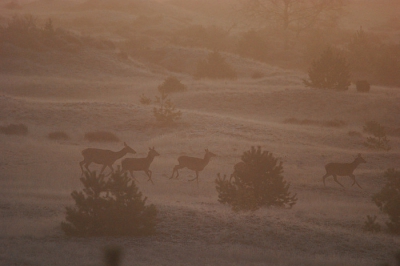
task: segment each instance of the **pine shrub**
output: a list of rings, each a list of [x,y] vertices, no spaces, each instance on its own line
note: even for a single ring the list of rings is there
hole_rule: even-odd
[[[181,119],[181,111],[176,109],[175,105],[168,96],[169,96],[169,92],[168,94],[165,89],[161,84],[158,88],[160,95],[161,96],[156,96],[156,100],[154,101],[160,106],[158,107],[154,107],[153,109],[153,113],[157,121],[161,122],[165,124],[171,124],[177,120]]]
[[[89,236],[143,236],[155,233],[156,219],[157,211],[154,205],[146,205],[147,198],[142,195],[139,191],[133,179],[124,174],[118,169],[107,181],[103,175],[97,175],[96,172],[86,172],[80,180],[85,187],[81,192],[73,191],[71,195],[75,202],[75,206],[71,207],[66,207],[66,221],[61,224],[62,229],[67,235],[84,237]]]
[[[208,55],[207,59],[198,62],[197,69],[195,75],[196,78],[200,78],[221,79],[236,79],[237,75],[236,71],[228,64],[219,52],[215,51]]]
[[[395,169],[387,169],[384,174],[384,176],[386,179],[386,183],[380,192],[373,195],[372,199],[382,212],[389,216],[389,220],[386,224],[388,228],[391,233],[399,235],[400,233],[400,171],[396,171]]]
[[[346,59],[340,52],[335,50],[332,48],[327,48],[321,55],[318,59],[314,60],[308,72],[309,80],[303,80],[304,84],[309,87],[321,89],[329,89],[333,90],[342,91],[347,90],[350,84],[350,76],[349,65]]]
[[[180,82],[180,81],[177,77],[173,76],[169,76],[169,77],[165,79],[163,83],[158,87],[158,89],[160,92],[164,92],[168,94],[171,93],[178,92],[182,92],[186,90],[186,86]]]
[[[381,231],[381,225],[376,221],[377,217],[376,215],[374,216],[367,215],[367,220],[364,222],[363,229],[365,232],[369,232],[376,233]]]
[[[292,207],[297,201],[296,195],[291,196],[289,189],[291,184],[284,180],[282,162],[279,162],[269,151],[262,151],[260,147],[253,147],[248,151],[244,152],[242,156],[242,169],[234,171],[230,180],[219,176],[216,180],[216,188],[219,197],[218,202],[230,205],[234,211],[244,211],[248,210],[253,211],[263,207],[273,206],[288,207]]]

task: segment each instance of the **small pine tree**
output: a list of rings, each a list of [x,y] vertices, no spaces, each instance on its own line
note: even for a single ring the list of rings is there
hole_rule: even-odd
[[[71,195],[75,201],[75,207],[66,207],[66,222],[62,222],[61,227],[64,232],[70,236],[141,236],[153,234],[155,232],[156,218],[157,211],[154,205],[145,205],[147,198],[143,198],[142,193],[138,189],[133,179],[124,174],[118,169],[107,181],[103,175],[98,175],[94,172],[85,172],[85,175],[80,179],[85,188],[81,192],[73,191]]]
[[[241,159],[245,168],[239,171],[235,170],[230,180],[219,176],[216,180],[216,187],[219,197],[219,202],[231,205],[234,211],[247,210],[256,210],[265,206],[271,206],[292,207],[297,201],[296,195],[291,196],[289,190],[291,184],[284,180],[282,162],[279,162],[272,154],[267,151],[262,151],[260,147],[256,148],[252,146],[251,150],[244,152]]]
[[[176,110],[175,104],[168,98],[168,94],[164,91],[160,91],[160,96],[156,96],[156,100],[155,102],[160,105],[159,106],[158,108],[156,107],[153,108],[153,113],[157,121],[162,122],[166,124],[171,124],[177,120],[181,118],[181,112],[180,110]]]
[[[169,76],[171,77],[166,78],[162,84],[158,87],[158,89],[160,92],[164,92],[168,94],[171,93],[178,92],[182,92],[186,90],[186,86],[180,82],[180,81],[177,77],[173,76]]]
[[[374,216],[367,215],[367,219],[364,223],[363,229],[365,232],[369,232],[376,233],[381,231],[381,225],[376,221],[377,217],[376,215]]]
[[[303,80],[305,85],[313,88],[338,90],[339,91],[347,90],[351,83],[350,80],[350,75],[349,66],[345,57],[338,51],[336,51],[332,48],[327,48],[321,55],[318,59],[314,60],[308,72],[309,80]]]
[[[400,171],[396,171],[395,169],[389,169],[385,171],[384,176],[386,178],[387,182],[380,192],[373,195],[372,199],[382,212],[388,215],[390,220],[386,224],[390,232],[394,234],[400,234]]]

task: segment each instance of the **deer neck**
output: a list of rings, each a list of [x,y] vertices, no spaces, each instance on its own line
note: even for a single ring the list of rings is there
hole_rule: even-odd
[[[351,166],[353,170],[358,167],[358,166],[361,162],[356,159],[351,163]]]
[[[209,162],[211,157],[206,154],[203,159],[204,166],[205,164],[206,166]]]
[[[126,147],[124,147],[124,148],[117,152],[115,152],[115,158],[118,159],[126,155],[127,153],[128,152]]]
[[[149,152],[146,158],[146,160],[150,163],[154,160],[155,156],[150,154]]]

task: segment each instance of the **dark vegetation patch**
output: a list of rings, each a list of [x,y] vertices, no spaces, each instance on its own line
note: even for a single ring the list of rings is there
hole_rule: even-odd
[[[6,126],[0,126],[0,132],[7,135],[27,135],[28,133],[28,128],[26,125],[22,124],[10,124]]]
[[[210,53],[207,58],[208,59],[200,60],[197,65],[197,69],[195,74],[195,78],[200,78],[221,79],[237,79],[237,73],[230,64],[226,62],[225,58],[218,52],[215,51]]]
[[[86,47],[103,50],[111,49],[115,49],[113,42],[106,40],[96,39],[89,36],[82,36],[61,28],[55,28],[52,19],[48,19],[42,27],[38,26],[37,20],[38,19],[31,15],[15,15],[12,17],[7,19],[5,23],[0,25],[0,53],[0,57],[7,57],[18,53],[18,48],[39,52],[46,52],[54,50],[57,50],[65,52],[77,52]]]
[[[146,205],[147,198],[142,195],[132,178],[118,170],[112,174],[110,178],[105,178],[104,175],[98,175],[94,172],[89,173],[85,172],[84,176],[80,179],[84,187],[82,191],[74,191],[70,194],[75,201],[75,205],[71,207],[66,207],[66,221],[61,223],[61,227],[67,236],[78,236],[82,237],[95,236],[147,236],[155,233],[157,210],[154,205]]]
[[[89,132],[85,133],[84,139],[91,142],[117,142],[121,140],[114,134],[115,133],[104,131],[91,131],[93,132]]]
[[[325,120],[321,121],[317,120],[305,119],[289,118],[284,120],[284,123],[289,124],[301,125],[312,126],[330,127],[341,128],[339,127],[344,127],[348,124],[347,123],[341,120],[336,119],[334,120]]]

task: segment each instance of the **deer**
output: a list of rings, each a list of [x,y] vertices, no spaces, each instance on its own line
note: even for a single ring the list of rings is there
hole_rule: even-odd
[[[81,152],[84,158],[80,163],[79,162],[82,172],[82,176],[85,169],[90,172],[89,165],[93,163],[99,164],[103,166],[100,172],[101,175],[107,166],[113,171],[110,174],[114,172],[114,170],[112,166],[116,160],[126,155],[127,153],[136,154],[136,151],[129,147],[124,141],[124,146],[121,150],[116,152],[109,150],[94,148],[89,148],[85,149]]]
[[[354,161],[350,163],[329,163],[325,166],[326,172],[326,173],[323,177],[323,182],[325,187],[325,179],[330,176],[333,176],[335,182],[337,183],[344,188],[344,186],[337,180],[337,176],[348,176],[352,178],[353,182],[352,187],[354,184],[358,184],[356,185],[361,188],[361,187],[357,181],[356,182],[355,176],[352,172],[357,168],[360,163],[366,163],[366,162],[361,156],[361,154],[357,154],[359,155],[354,159]]]
[[[172,175],[170,179],[174,178],[175,171],[177,173],[175,177],[177,179],[179,175],[178,169],[187,168],[196,172],[196,177],[192,179],[188,180],[190,181],[197,180],[197,185],[198,183],[198,175],[200,171],[202,171],[209,162],[211,157],[216,157],[217,155],[211,152],[207,149],[205,149],[205,154],[203,159],[194,157],[186,156],[180,156],[178,159],[179,164],[174,167],[173,170]]]
[[[133,175],[133,171],[144,171],[148,177],[148,181],[150,181],[154,186],[154,184],[151,178],[152,176],[152,172],[149,168],[151,164],[155,157],[160,155],[155,149],[153,145],[153,148],[149,148],[149,151],[147,157],[143,158],[127,158],[123,159],[121,163],[122,169],[122,173],[129,171],[131,177],[135,179]]]

